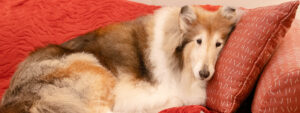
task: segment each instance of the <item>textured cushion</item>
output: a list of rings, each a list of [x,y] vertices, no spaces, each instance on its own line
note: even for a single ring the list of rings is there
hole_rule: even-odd
[[[224,48],[216,65],[216,72],[213,78],[208,85],[207,90],[208,99],[207,100],[207,106],[211,109],[215,111],[229,113],[235,111],[239,106],[246,98],[252,90],[260,73],[261,73],[264,66],[270,58],[278,44],[279,40],[286,34],[287,28],[289,28],[293,19],[294,19],[296,10],[300,2],[295,1],[284,3],[279,5],[246,10],[245,14],[243,16],[233,32]]]
[[[265,68],[264,71],[259,80],[255,93],[252,106],[252,112],[257,113],[262,113],[260,112],[269,113],[300,113],[300,45],[300,20],[293,23],[291,28],[287,34],[279,48],[274,55],[268,64]]]

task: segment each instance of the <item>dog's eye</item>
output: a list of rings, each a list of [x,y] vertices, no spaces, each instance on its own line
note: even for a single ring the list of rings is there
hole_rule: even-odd
[[[218,47],[222,45],[220,44],[222,43],[218,42],[216,43],[216,47]]]
[[[203,42],[202,41],[201,39],[198,39],[197,42],[199,45]]]

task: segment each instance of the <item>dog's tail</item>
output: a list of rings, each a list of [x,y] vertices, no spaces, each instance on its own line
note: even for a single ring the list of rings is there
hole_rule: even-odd
[[[28,102],[19,102],[15,103],[13,102],[8,104],[2,105],[0,107],[0,113],[30,113],[30,111],[29,111],[31,104],[30,106]]]

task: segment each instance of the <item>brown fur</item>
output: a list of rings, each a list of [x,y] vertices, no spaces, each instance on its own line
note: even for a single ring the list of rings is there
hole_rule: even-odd
[[[14,103],[6,104],[5,106],[1,106],[0,109],[0,113],[30,113],[28,112],[29,110],[29,109],[31,106],[30,102],[17,102],[19,103]]]
[[[114,97],[112,91],[114,90],[112,90],[115,86],[116,82],[116,78],[106,69],[104,67],[100,67],[92,64],[91,62],[82,60],[83,61],[75,61],[65,68],[60,68],[46,76],[44,80],[50,83],[56,80],[67,78],[70,79],[76,79],[80,77],[81,76],[85,75],[85,73],[93,73],[91,74],[101,78],[100,81],[95,82],[90,84],[90,90],[97,92],[96,95],[90,95],[93,96],[97,96],[95,97],[91,97],[92,99],[89,103],[89,104],[91,108],[89,108],[96,111],[94,111],[95,113],[99,106],[107,107],[108,109],[113,107],[114,101]],[[75,75],[81,75],[79,76],[73,76]],[[102,100],[101,101],[101,102],[98,101]],[[105,108],[100,108],[103,109]]]
[[[173,52],[175,57],[174,62],[177,62],[180,69],[182,69],[184,60],[188,60],[184,58],[183,57],[183,49],[186,45],[195,40],[192,39],[197,35],[201,34],[204,30],[208,32],[208,42],[209,42],[213,34],[217,32],[221,34],[224,41],[224,42],[227,40],[229,33],[235,25],[234,22],[230,21],[227,17],[223,16],[221,10],[219,10],[216,12],[203,11],[205,10],[201,8],[193,8],[194,11],[196,15],[196,20],[191,21],[191,23],[187,23],[190,27],[183,31],[179,31],[179,27],[181,26],[176,25],[178,24],[166,26],[165,31],[169,31],[165,33],[166,37],[174,35],[180,35],[175,33],[183,33],[183,37],[180,42],[175,42],[171,40],[177,40],[175,39],[171,39],[167,38],[165,39],[167,43],[174,43],[172,44],[165,44],[165,48],[164,46],[166,52]],[[169,18],[170,21],[179,21],[179,19],[175,18]],[[175,45],[181,45],[179,46],[173,46]],[[178,47],[176,48],[173,47]],[[185,52],[188,53],[190,52]]]
[[[228,38],[228,32],[230,32],[232,27],[236,26],[233,23],[235,22],[231,22],[227,17],[224,17],[219,9],[218,12],[213,12],[215,13],[200,11],[198,11],[202,9],[197,9],[196,11],[197,17],[197,21],[195,21],[196,23],[193,23],[196,25],[197,22],[198,26],[199,24],[207,30],[210,36],[213,32],[219,32],[223,35],[222,38]],[[216,13],[218,14],[213,14]]]
[[[80,39],[86,38],[85,41],[87,42],[80,47],[74,48],[80,51],[84,51],[89,52],[94,54],[101,63],[103,65],[108,69],[116,76],[118,69],[116,68],[124,70],[129,71],[128,73],[133,73],[138,78],[145,80],[150,80],[149,75],[151,75],[148,69],[151,67],[147,58],[148,53],[146,53],[146,48],[149,48],[147,43],[149,39],[149,35],[151,31],[149,27],[151,27],[151,20],[146,23],[142,19],[149,19],[149,17],[143,17],[133,21],[122,23],[110,25],[108,26],[89,33],[86,35],[79,37]],[[74,39],[62,45],[66,47],[72,49],[72,41],[81,42]]]

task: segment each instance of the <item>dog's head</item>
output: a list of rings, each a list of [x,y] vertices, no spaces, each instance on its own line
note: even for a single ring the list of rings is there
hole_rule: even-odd
[[[217,10],[219,11],[212,12],[204,10],[200,7],[189,6],[185,6],[181,8],[179,18],[179,22],[180,28],[183,33],[183,42],[182,40],[184,64],[183,68],[189,68],[189,69],[196,79],[205,80],[210,80],[215,70],[215,65],[220,52],[222,49],[229,35],[233,29],[239,18],[240,17],[235,8],[227,7],[222,7]]]

